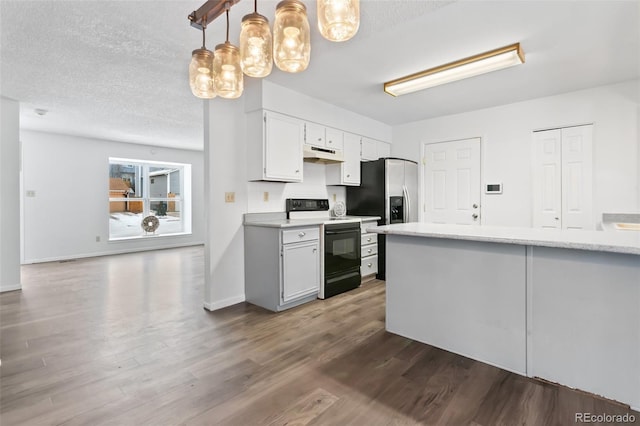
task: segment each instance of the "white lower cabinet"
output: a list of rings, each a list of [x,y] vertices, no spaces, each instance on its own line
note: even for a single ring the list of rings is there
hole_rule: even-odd
[[[272,311],[281,311],[307,302],[316,299],[319,291],[321,273],[320,264],[319,226],[281,229],[277,227],[245,226],[244,232],[245,242],[245,293],[246,301]]]
[[[361,225],[361,275],[365,281],[373,277],[371,275],[378,273],[378,259],[377,252],[378,254],[377,234],[373,233],[367,233],[366,229],[377,225],[376,219],[371,221],[363,221]]]
[[[320,281],[319,242],[317,239],[313,241],[283,245],[282,254],[282,303],[288,303],[302,297],[313,294],[314,296],[318,293]]]

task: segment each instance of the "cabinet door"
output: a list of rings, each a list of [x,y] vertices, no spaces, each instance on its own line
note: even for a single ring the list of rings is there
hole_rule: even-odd
[[[309,145],[320,147],[325,147],[325,127],[321,125],[315,123],[307,122],[305,125],[305,143]]]
[[[377,150],[377,143],[375,140],[364,137],[362,137],[361,146],[361,159],[364,161],[374,160],[378,159]]]
[[[387,158],[391,156],[391,146],[390,144],[385,142],[377,141],[377,158]]]
[[[342,175],[343,183],[349,185],[360,185],[360,136],[346,133],[344,136],[344,162],[342,165]]]
[[[265,112],[265,142],[264,165],[264,176],[266,180],[301,182],[303,178],[303,168],[302,139],[304,127],[304,123],[300,120],[285,115],[269,112]]]
[[[283,245],[282,268],[282,303],[286,303],[311,294],[318,293],[320,282],[320,266],[319,243],[317,240],[308,242]]]
[[[343,144],[344,132],[340,130],[327,127],[325,131],[326,141],[325,139],[326,148],[336,150],[343,150]]]

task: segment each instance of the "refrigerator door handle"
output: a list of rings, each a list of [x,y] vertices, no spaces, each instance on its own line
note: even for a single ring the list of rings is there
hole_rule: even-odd
[[[403,193],[405,202],[403,208],[404,212],[403,217],[404,224],[410,222],[410,219],[411,203],[408,191],[406,185],[403,185],[402,190],[403,188]]]

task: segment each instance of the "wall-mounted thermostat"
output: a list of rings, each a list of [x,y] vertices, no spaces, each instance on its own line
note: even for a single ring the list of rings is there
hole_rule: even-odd
[[[486,188],[485,193],[488,194],[501,194],[502,192],[502,183],[493,183],[489,184],[486,184]]]

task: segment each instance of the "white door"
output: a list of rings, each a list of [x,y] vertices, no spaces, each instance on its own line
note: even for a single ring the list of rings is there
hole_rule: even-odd
[[[594,229],[595,225],[592,212],[592,125],[580,126],[534,132],[533,161],[533,183],[534,187],[533,212],[533,226],[543,228],[572,229]]]
[[[286,181],[300,182],[303,178],[303,154],[302,154],[304,131],[304,123],[297,119],[280,114],[270,112],[266,113],[265,127],[265,147],[264,166],[265,178]]]
[[[423,202],[424,222],[435,223],[480,225],[480,137],[462,140],[429,144],[423,144],[423,179],[424,185]]]
[[[561,186],[562,178],[561,169],[562,165],[561,146],[561,129],[555,129],[534,133],[533,161],[534,203],[534,210],[533,219],[534,227],[545,228],[561,228],[562,204]]]
[[[592,213],[592,135],[593,125],[562,128],[562,229],[595,229],[595,224]]]
[[[282,303],[285,303],[311,294],[318,293],[320,284],[320,268],[319,243],[317,240],[308,242],[283,245],[283,261]]]

